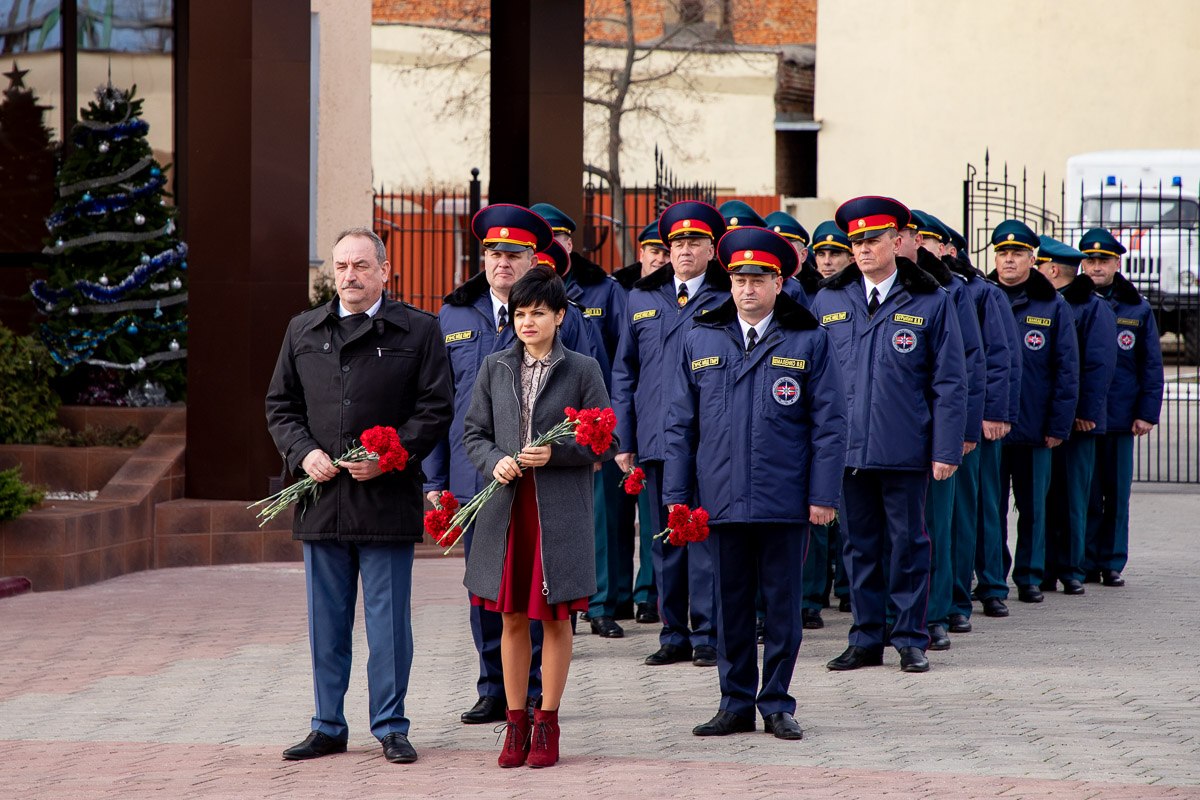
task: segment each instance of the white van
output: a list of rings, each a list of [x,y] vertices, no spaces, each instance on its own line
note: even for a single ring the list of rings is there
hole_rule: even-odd
[[[1068,159],[1065,191],[1066,237],[1074,245],[1082,232],[1094,227],[1107,227],[1129,251],[1122,258],[1122,273],[1145,295],[1155,309],[1161,330],[1181,333],[1188,361],[1200,364],[1200,150],[1121,150],[1081,154]]]

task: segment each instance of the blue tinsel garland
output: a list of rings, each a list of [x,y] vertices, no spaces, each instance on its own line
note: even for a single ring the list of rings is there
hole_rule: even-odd
[[[98,216],[127,210],[134,202],[148,195],[157,192],[167,181],[161,175],[152,177],[145,183],[126,192],[114,194],[99,198],[93,198],[86,194],[84,200],[51,215],[46,221],[47,229],[52,231],[68,222],[83,216]]]
[[[121,300],[126,294],[139,288],[157,273],[177,264],[184,268],[187,245],[181,242],[175,247],[160,253],[135,267],[120,283],[110,286],[81,279],[67,288],[59,289],[50,288],[44,279],[35,280],[30,286],[31,292],[36,299],[46,307],[74,295],[76,291],[88,299],[97,302],[115,302]]]

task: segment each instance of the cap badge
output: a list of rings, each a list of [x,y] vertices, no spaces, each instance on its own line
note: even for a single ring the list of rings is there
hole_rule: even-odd
[[[833,241],[834,237],[831,233],[826,236],[825,242],[829,242]]]
[[[686,228],[691,227],[692,223],[693,222],[689,219],[684,219],[681,226]]]
[[[859,219],[857,222],[857,227],[861,228],[866,226],[866,222],[865,219]]]
[[[738,224],[738,217],[734,216],[736,217],[731,217],[730,220],[729,224],[732,226],[737,226]]]
[[[750,250],[746,250],[743,254],[743,258],[749,259],[753,258],[754,253]]]
[[[505,238],[509,236],[509,229],[505,228],[501,228],[500,231],[500,236]]]
[[[1007,240],[1012,242],[1015,238],[1015,234],[1011,233],[1010,232],[1007,236]]]
[[[777,225],[773,227],[773,231],[778,233],[781,232],[781,226]]]

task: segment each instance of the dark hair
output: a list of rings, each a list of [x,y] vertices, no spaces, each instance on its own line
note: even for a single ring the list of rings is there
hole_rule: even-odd
[[[553,313],[568,308],[568,300],[563,282],[556,273],[544,266],[534,266],[510,288],[508,305],[510,316],[521,308],[533,308],[544,303]]]

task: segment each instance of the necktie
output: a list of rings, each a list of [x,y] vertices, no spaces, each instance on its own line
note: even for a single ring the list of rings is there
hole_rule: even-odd
[[[682,308],[688,303],[688,288],[686,283],[681,283],[679,287],[677,298],[678,306]]]
[[[878,290],[877,288],[872,288],[867,308],[868,310],[869,316],[873,317],[880,307],[880,302]]]
[[[756,328],[750,328],[747,334],[746,352],[748,353],[753,350],[758,340],[758,334]]]
[[[501,306],[498,313],[497,333],[501,333],[507,325],[508,317],[506,306]]]

